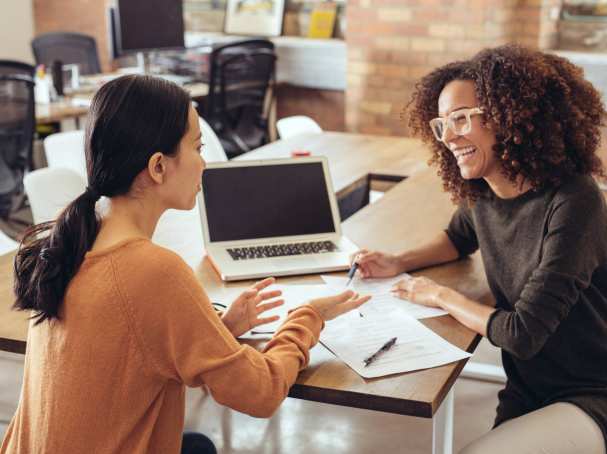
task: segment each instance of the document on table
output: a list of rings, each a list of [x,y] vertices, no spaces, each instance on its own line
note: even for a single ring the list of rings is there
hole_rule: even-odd
[[[357,373],[366,379],[440,366],[472,356],[472,355],[454,346],[412,317],[402,314],[398,318],[389,313],[372,312],[361,318],[354,310],[342,316],[327,322],[320,338],[321,343],[342,360]],[[381,353],[374,362],[365,368],[364,360],[376,352],[393,337],[397,338],[395,345],[387,351]]]
[[[397,317],[400,312],[419,319],[441,316],[448,313],[441,309],[422,306],[399,298],[392,294],[390,290],[394,284],[404,278],[407,274],[403,274],[392,278],[372,279],[362,279],[356,275],[348,288],[364,295],[370,295],[373,297],[371,301],[360,308],[360,313],[364,315],[375,312],[390,313]],[[346,287],[348,277],[340,277],[324,275],[321,277],[326,284],[337,292],[343,291]]]

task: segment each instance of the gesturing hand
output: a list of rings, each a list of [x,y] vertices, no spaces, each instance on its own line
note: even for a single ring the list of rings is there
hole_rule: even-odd
[[[312,299],[309,303],[320,315],[322,319],[326,321],[331,320],[351,310],[359,307],[370,300],[371,296],[361,296],[355,293],[351,290],[348,290],[336,295],[322,298]]]
[[[230,306],[224,314],[222,320],[225,325],[234,336],[237,337],[258,326],[276,321],[280,318],[278,315],[267,317],[260,317],[260,315],[269,310],[285,304],[283,299],[273,299],[283,295],[280,290],[262,292],[262,290],[276,282],[274,278],[267,278],[256,283],[250,288],[242,293]]]

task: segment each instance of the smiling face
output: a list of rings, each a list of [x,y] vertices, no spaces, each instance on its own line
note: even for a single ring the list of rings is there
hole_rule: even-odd
[[[469,132],[461,136],[454,134],[448,127],[444,137],[444,142],[456,159],[462,178],[467,179],[476,179],[483,178],[489,182],[493,180],[503,180],[500,171],[500,164],[495,155],[493,148],[496,142],[495,134],[488,126],[483,124],[482,115],[472,115],[471,120],[471,127]],[[440,94],[438,102],[439,116],[445,118],[461,109],[467,109],[479,107],[475,92],[475,86],[473,82],[468,80],[454,80],[446,85]]]

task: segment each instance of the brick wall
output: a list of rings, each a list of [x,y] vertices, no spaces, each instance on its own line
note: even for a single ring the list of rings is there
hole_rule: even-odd
[[[344,107],[345,97],[343,91],[329,90],[320,90],[301,87],[297,87],[284,84],[278,84],[276,91],[277,105],[276,117],[279,119],[295,115],[303,115],[310,116],[320,125],[323,130],[334,131],[345,131]]]
[[[448,2],[441,0],[349,0],[347,8],[348,84],[346,95],[346,129],[353,132],[388,135],[407,135],[407,129],[401,116],[416,81],[434,68],[451,61],[469,57],[483,48],[513,42],[536,48],[551,48],[555,40],[559,0],[455,0]]]
[[[554,48],[559,0],[348,0],[346,11],[347,18],[346,39],[348,47],[348,85],[345,104],[345,119],[347,131],[391,135],[407,135],[407,130],[401,114],[416,81],[435,67],[457,59],[466,58],[483,48],[515,41],[531,47]],[[111,63],[109,58],[106,26],[106,6],[114,0],[34,0],[35,34],[53,31],[73,31],[89,34],[96,38],[103,70],[110,70]]]
[[[100,59],[103,70],[110,70],[110,57],[108,49],[107,23],[107,5],[110,0],[34,0],[33,5],[35,34],[59,31],[84,33],[92,36],[96,39]]]

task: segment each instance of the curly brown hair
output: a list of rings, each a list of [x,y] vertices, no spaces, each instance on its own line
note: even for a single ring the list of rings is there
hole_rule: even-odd
[[[429,121],[438,116],[438,99],[445,85],[454,80],[469,80],[474,82],[478,106],[483,109],[483,122],[490,122],[497,138],[493,150],[501,163],[503,175],[514,182],[520,174],[536,190],[549,185],[559,185],[575,174],[593,174],[605,178],[604,170],[596,152],[600,142],[600,130],[606,113],[599,93],[583,76],[583,70],[562,57],[510,44],[481,51],[470,60],[454,62],[434,70],[418,82],[407,108],[410,114],[409,125],[414,135],[421,137],[422,141],[430,145],[433,153],[430,164],[437,165],[445,190],[450,192],[454,201],[475,201],[487,186],[483,179],[465,180],[461,175],[454,156],[444,144],[436,140],[429,126]]]

